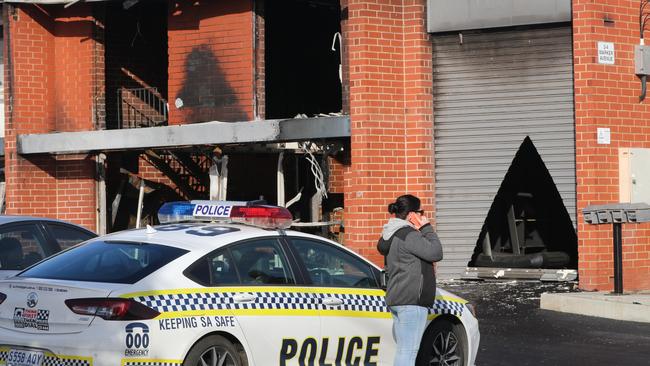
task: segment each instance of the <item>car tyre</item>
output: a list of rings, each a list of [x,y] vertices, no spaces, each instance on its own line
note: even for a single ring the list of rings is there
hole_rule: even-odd
[[[461,325],[455,324],[448,320],[442,319],[432,323],[425,332],[422,340],[420,350],[416,364],[420,366],[465,366],[465,352],[466,348],[465,333]]]
[[[212,335],[202,339],[191,348],[182,366],[200,366],[207,365],[234,366],[248,366],[242,351],[231,342],[222,336],[216,335]]]

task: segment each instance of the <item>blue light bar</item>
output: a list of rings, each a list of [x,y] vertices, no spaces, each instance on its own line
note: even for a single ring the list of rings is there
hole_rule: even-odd
[[[179,201],[174,202],[169,202],[162,205],[158,212],[158,216],[160,223],[165,223],[186,221],[190,221],[195,218],[193,216],[195,205],[189,202]]]

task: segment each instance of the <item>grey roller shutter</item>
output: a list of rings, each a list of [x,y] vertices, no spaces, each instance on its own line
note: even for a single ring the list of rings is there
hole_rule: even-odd
[[[576,199],[575,186],[575,148],[571,26],[562,27],[501,31],[463,34],[462,45],[458,34],[441,36],[433,35],[434,125],[437,230],[443,244],[445,258],[438,267],[440,277],[456,277],[465,270],[490,207],[516,152],[526,136],[530,136],[553,179],[575,226]]]

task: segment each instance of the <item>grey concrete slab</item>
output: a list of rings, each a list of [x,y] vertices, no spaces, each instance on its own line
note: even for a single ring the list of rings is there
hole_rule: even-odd
[[[127,129],[48,133],[17,135],[17,152],[22,155],[50,153],[54,154],[83,153],[102,151],[109,151],[166,148],[202,145],[244,144],[329,139],[350,137],[350,116],[330,116],[324,117],[238,122],[209,122],[180,125]]]
[[[540,309],[549,310],[618,320],[650,323],[650,293],[614,295],[607,292],[579,292],[575,293],[542,293],[540,301]]]

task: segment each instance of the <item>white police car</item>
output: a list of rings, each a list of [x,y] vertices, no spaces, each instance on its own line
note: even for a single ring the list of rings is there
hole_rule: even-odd
[[[163,225],[152,228],[126,231],[100,237],[60,253],[0,283],[0,364],[12,366],[65,366],[274,365],[391,365],[396,347],[391,332],[392,320],[379,285],[380,270],[359,256],[335,243],[316,236],[286,230],[292,223],[290,213],[284,208],[233,202],[196,201],[165,204],[158,213]],[[478,324],[467,301],[438,289],[419,358],[424,365],[474,365],[479,341]]]

